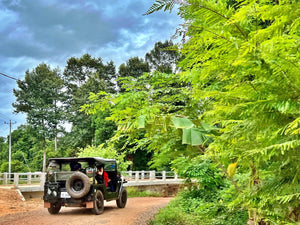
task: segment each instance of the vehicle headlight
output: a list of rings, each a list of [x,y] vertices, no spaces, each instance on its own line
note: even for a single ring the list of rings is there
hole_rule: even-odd
[[[47,194],[50,195],[51,193],[51,191],[48,187]]]
[[[57,193],[58,192],[54,191],[52,192],[54,197],[58,196],[57,195]]]

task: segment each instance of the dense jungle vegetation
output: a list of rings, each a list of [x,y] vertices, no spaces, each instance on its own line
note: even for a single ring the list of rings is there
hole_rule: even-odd
[[[34,71],[27,71],[24,81],[18,83],[19,88],[14,91],[17,98],[15,106],[17,112],[26,112],[28,125],[19,127],[13,134],[13,170],[42,169],[42,160],[52,156],[100,155],[118,158],[125,168],[138,169],[172,169],[187,180],[186,188],[150,223],[158,224],[294,224],[300,221],[300,142],[299,138],[300,130],[300,2],[296,0],[264,0],[260,1],[214,0],[157,0],[145,14],[153,13],[158,10],[178,10],[178,15],[186,22],[177,30],[183,41],[176,46],[170,42],[156,43],[152,51],[146,54],[145,59],[134,57],[121,65],[117,74],[112,61],[104,65],[101,58],[95,59],[88,55],[69,59],[63,73],[44,64],[39,65]],[[0,144],[2,165],[1,171],[7,170],[7,143],[3,137]],[[64,132],[63,121],[73,124],[71,132]]]

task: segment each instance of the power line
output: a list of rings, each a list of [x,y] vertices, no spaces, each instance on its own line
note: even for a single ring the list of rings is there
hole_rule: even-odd
[[[11,118],[5,115],[0,112],[0,118],[1,118],[5,120],[11,120]]]
[[[0,72],[0,75],[4,76],[11,79],[18,81],[21,81],[18,79],[13,77],[6,74]]]

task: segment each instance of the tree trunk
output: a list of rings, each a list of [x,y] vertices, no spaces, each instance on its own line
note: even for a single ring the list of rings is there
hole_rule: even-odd
[[[250,165],[251,173],[249,184],[249,188],[252,188],[260,183],[259,174],[259,173],[254,163],[255,162],[249,161]],[[263,219],[260,219],[258,213],[257,214],[257,209],[248,209],[249,214],[249,218],[248,223],[251,221],[255,222],[253,223],[256,224],[264,224],[264,223]]]
[[[55,136],[54,143],[55,151],[57,151],[57,136]]]

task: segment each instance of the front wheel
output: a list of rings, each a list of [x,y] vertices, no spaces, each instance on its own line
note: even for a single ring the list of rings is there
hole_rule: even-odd
[[[58,203],[51,203],[50,206],[50,208],[48,208],[48,212],[51,214],[58,214],[61,208],[61,205]]]
[[[94,214],[98,215],[103,213],[104,209],[104,198],[102,192],[99,190],[97,190],[95,194],[94,207],[92,210]]]
[[[127,202],[127,190],[124,188],[123,188],[120,195],[119,199],[116,200],[116,201],[118,208],[124,208]]]

